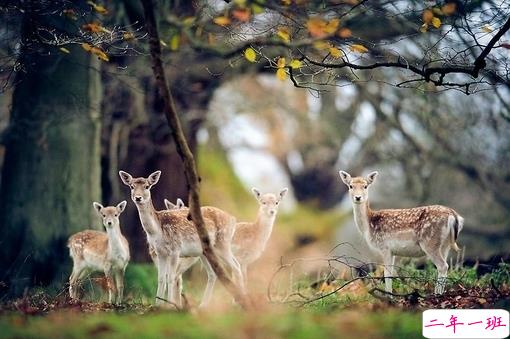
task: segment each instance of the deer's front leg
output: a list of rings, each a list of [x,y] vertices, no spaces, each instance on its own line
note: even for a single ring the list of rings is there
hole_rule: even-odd
[[[115,280],[117,292],[116,304],[121,304],[123,299],[124,285],[124,277],[125,269],[119,269],[115,274]]]
[[[114,273],[111,267],[107,267],[105,270],[105,275],[107,283],[108,293],[108,303],[112,304],[113,302],[114,304],[114,299],[116,296],[116,285]]]
[[[181,307],[179,300],[177,300],[175,286],[176,282],[177,266],[179,258],[179,254],[175,253],[168,258],[167,271],[167,300],[172,303],[174,303],[177,307]]]
[[[155,304],[157,305],[161,305],[163,301],[161,300],[164,298],[166,285],[167,283],[166,276],[167,278],[167,258],[163,257],[159,255],[158,254],[157,259],[158,283]]]

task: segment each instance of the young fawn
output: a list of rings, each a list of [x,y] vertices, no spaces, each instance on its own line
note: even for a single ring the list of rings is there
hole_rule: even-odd
[[[123,201],[116,206],[103,207],[100,203],[94,202],[93,205],[97,212],[101,217],[104,225],[106,229],[106,233],[101,231],[87,230],[77,233],[71,236],[68,241],[68,246],[70,250],[70,255],[73,261],[73,268],[69,284],[69,291],[71,298],[78,299],[78,282],[88,274],[95,271],[103,271],[106,277],[109,295],[109,303],[115,303],[120,304],[123,298],[124,282],[124,276],[125,270],[130,258],[130,253],[128,243],[126,239],[121,233],[120,228],[119,217],[126,207],[127,202]]]
[[[259,259],[263,252],[271,235],[279,205],[282,199],[286,194],[288,189],[284,188],[277,194],[270,193],[262,194],[254,187],[252,190],[259,204],[258,213],[255,222],[238,222],[235,234],[234,233],[233,248],[234,253],[240,264],[246,286],[247,280],[247,266]]]
[[[131,188],[131,197],[138,210],[142,226],[147,235],[149,247],[154,249],[155,259],[158,272],[158,283],[156,303],[159,304],[165,293],[168,301],[180,306],[180,295],[175,295],[175,286],[177,264],[180,257],[200,257],[205,266],[208,276],[208,281],[201,305],[204,306],[209,300],[216,278],[214,271],[203,253],[201,242],[195,226],[188,218],[188,209],[156,211],[152,202],[150,190],[159,180],[162,171],[156,171],[146,178],[134,178],[128,173],[120,170],[119,175],[124,184]],[[239,283],[241,289],[244,293],[244,287],[240,267],[231,250],[231,243],[235,229],[236,219],[229,214],[215,207],[203,207],[202,212],[211,243],[215,253],[225,266],[232,271],[235,281]]]
[[[394,273],[395,256],[412,257],[427,256],[436,266],[438,273],[438,278],[435,288],[435,294],[442,294],[445,289],[448,268],[447,257],[450,249],[459,250],[456,240],[463,226],[464,219],[456,212],[452,208],[436,205],[404,209],[371,210],[368,201],[368,188],[374,182],[378,172],[372,172],[366,177],[351,177],[347,172],[339,171],[340,176],[343,182],[348,186],[353,205],[355,223],[370,247],[382,256],[384,264],[385,285],[386,291],[392,292],[392,277]]]
[[[247,267],[261,256],[270,237],[280,202],[287,192],[287,188],[282,189],[278,195],[270,193],[262,194],[254,187],[252,190],[259,204],[259,210],[255,222],[238,222],[232,244],[232,249],[236,258],[240,264],[243,275],[244,282],[244,286],[247,286]],[[178,281],[176,287],[178,293],[182,293],[182,274],[188,270],[198,260],[193,258],[184,258],[179,261],[178,273]],[[165,199],[165,205],[168,210],[186,208],[179,198],[176,205]]]

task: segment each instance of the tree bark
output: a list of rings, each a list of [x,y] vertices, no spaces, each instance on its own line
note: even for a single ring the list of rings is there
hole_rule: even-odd
[[[66,244],[69,235],[94,224],[92,201],[100,198],[100,172],[99,133],[100,121],[98,111],[100,92],[99,74],[95,68],[98,62],[79,47],[69,47],[70,54],[59,53],[57,49],[37,42],[34,33],[40,24],[47,24],[65,26],[65,20],[52,15],[39,15],[28,12],[24,15],[20,64],[25,67],[23,75],[19,76],[13,96],[12,112],[5,142],[6,150],[0,197],[0,245],[0,264],[1,280],[8,283],[9,291],[15,295],[22,293],[26,287],[49,284],[53,282],[61,284],[67,277],[69,266],[69,256]]]
[[[148,33],[149,39],[150,52],[152,60],[152,66],[159,94],[164,102],[163,110],[171,130],[172,136],[175,141],[177,151],[183,162],[185,172],[189,187],[189,205],[190,215],[196,227],[201,240],[204,254],[211,265],[218,278],[225,287],[234,297],[237,302],[245,309],[251,308],[251,304],[247,296],[243,294],[240,290],[228,277],[224,269],[221,265],[211,246],[200,208],[199,189],[199,180],[193,155],[186,141],[170,90],[167,82],[161,59],[161,49],[159,36],[155,17],[153,4],[151,0],[142,0],[142,4],[144,8],[145,24]]]

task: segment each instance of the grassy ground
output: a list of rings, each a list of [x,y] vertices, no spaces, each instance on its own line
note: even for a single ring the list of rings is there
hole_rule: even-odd
[[[185,312],[158,309],[151,306],[154,273],[152,265],[132,265],[126,279],[128,303],[118,307],[96,302],[71,302],[63,296],[53,296],[40,292],[3,305],[0,309],[0,338],[79,338],[91,336],[114,338],[153,338],[171,336],[181,338],[355,338],[421,338],[421,310],[429,308],[510,308],[510,265],[502,264],[491,273],[478,277],[475,269],[467,268],[452,272],[448,292],[443,296],[430,296],[430,286],[422,284],[420,290],[402,280],[395,280],[396,295],[390,300],[383,294],[369,293],[369,289],[381,285],[370,278],[355,281],[325,298],[320,297],[344,285],[346,281],[338,280],[315,287],[310,287],[310,281],[305,280],[297,282],[303,295],[316,300],[305,305],[301,303],[266,303],[264,297],[255,295],[258,307],[257,311],[245,312],[231,303],[223,290],[216,290],[224,298],[223,302],[217,302],[205,310],[192,309]],[[427,281],[432,279],[434,271],[429,267],[418,271],[409,265],[404,268],[409,276],[413,275]],[[413,293],[407,293],[412,289],[420,295],[413,301]],[[187,290],[188,295],[198,294],[193,290]],[[96,289],[96,297],[100,292]]]

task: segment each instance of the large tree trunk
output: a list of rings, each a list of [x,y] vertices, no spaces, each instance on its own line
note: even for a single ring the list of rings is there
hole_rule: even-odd
[[[23,44],[21,63],[26,67],[25,72],[19,79],[13,95],[12,113],[7,137],[0,198],[0,225],[1,229],[0,264],[1,279],[9,284],[10,293],[18,294],[29,286],[44,285],[66,279],[70,268],[66,243],[68,235],[96,224],[91,202],[100,198],[100,166],[99,133],[100,121],[98,111],[100,92],[100,79],[97,71],[98,61],[79,47],[70,48],[70,54],[59,53],[57,48],[38,44],[32,35],[37,26],[51,21],[51,25],[66,26],[62,19],[27,14],[24,19],[22,38]]]

